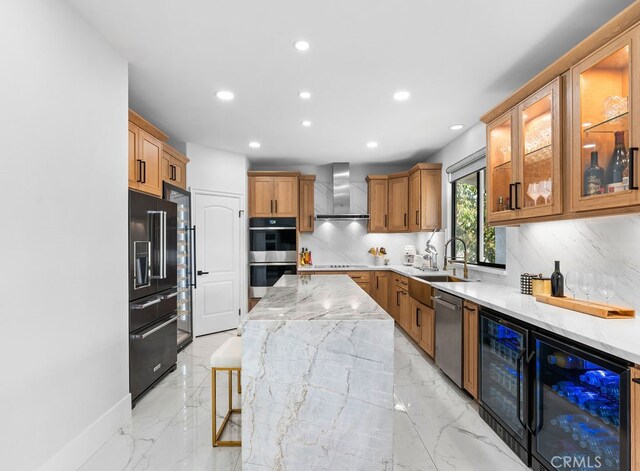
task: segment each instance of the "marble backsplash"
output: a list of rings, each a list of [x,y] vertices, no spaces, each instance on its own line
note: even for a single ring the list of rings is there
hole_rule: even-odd
[[[305,247],[311,250],[314,263],[319,264],[374,264],[373,257],[368,253],[369,247],[385,247],[391,264],[401,264],[405,245],[416,245],[418,241],[417,234],[368,234],[366,220],[332,220],[330,221],[315,221],[315,232],[300,234],[299,247]],[[315,202],[314,206],[316,214],[325,214],[333,212],[332,182],[316,182],[314,194]],[[351,183],[351,211],[357,213],[367,213],[367,183]]]
[[[561,272],[565,275],[570,272],[582,271],[596,274],[605,273],[613,275],[616,281],[615,294],[611,303],[620,303],[640,309],[640,253],[635,247],[640,235],[640,215],[634,215],[529,224],[507,229],[507,259],[508,283],[513,286],[519,286],[520,272],[542,273],[548,277],[554,270],[554,260],[560,260]],[[596,292],[591,299],[604,300],[602,296]],[[585,295],[578,290],[578,299],[586,299]]]

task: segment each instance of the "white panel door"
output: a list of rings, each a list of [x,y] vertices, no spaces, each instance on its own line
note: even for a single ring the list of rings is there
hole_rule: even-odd
[[[232,329],[238,327],[241,304],[241,237],[239,212],[241,208],[240,198],[236,196],[216,195],[195,192],[194,197],[194,222],[197,231],[196,246],[196,265],[197,287],[195,291],[195,302],[194,331],[196,336],[208,334]]]

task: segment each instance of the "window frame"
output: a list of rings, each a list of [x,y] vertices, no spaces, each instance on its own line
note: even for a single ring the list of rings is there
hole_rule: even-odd
[[[479,256],[484,253],[484,227],[481,223],[485,222],[484,216],[486,201],[482,202],[486,189],[486,168],[483,168],[461,177],[451,182],[451,197],[452,204],[451,219],[452,237],[456,237],[457,206],[456,201],[456,189],[458,181],[475,174],[477,187],[476,206],[477,210],[476,219],[476,262],[466,262],[470,265],[482,267],[501,269],[506,269],[506,264],[493,263],[480,261],[483,257]],[[456,258],[456,245],[453,241],[450,247],[450,258]],[[484,175],[484,181],[481,180]]]

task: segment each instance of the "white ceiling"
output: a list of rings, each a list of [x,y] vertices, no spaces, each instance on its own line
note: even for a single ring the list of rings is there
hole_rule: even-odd
[[[134,0],[67,0],[110,41],[130,65],[130,106],[177,140],[196,143],[248,155],[252,160],[277,163],[386,162],[423,159],[463,132],[448,129],[455,122],[470,127],[487,111],[631,2],[627,0],[439,0]],[[222,103],[214,97],[218,89],[234,90],[237,99]],[[293,41],[307,38],[312,48],[304,54],[294,50]],[[392,94],[401,88],[412,92],[408,102],[394,102]],[[302,88],[313,92],[312,100],[304,102],[297,95]],[[366,141],[379,141],[377,150],[366,149]],[[249,141],[262,142],[259,150],[249,149]],[[307,129],[300,125],[305,118],[314,123]]]

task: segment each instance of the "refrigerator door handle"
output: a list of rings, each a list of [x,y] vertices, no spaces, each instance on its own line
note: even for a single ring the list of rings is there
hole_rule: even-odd
[[[179,317],[177,316],[172,316],[171,318],[162,324],[148,331],[143,334],[131,334],[130,337],[133,340],[142,340],[153,334],[175,321]]]
[[[153,261],[152,265],[155,269],[157,261],[157,273],[152,275],[150,279],[165,279],[166,277],[166,232],[167,232],[166,217],[167,213],[164,211],[150,211],[149,213],[155,220],[156,216],[159,220],[159,224],[154,224],[153,230],[157,231],[153,240],[157,242],[159,246],[157,252],[158,260]]]
[[[136,310],[141,310],[156,304],[160,303],[162,299],[162,297],[158,297],[141,304],[134,304],[130,305],[130,308]]]
[[[194,224],[191,229],[193,233],[193,236],[191,242],[192,245],[191,250],[191,256],[192,262],[190,267],[191,271],[190,276],[191,277],[190,284],[194,289],[197,289],[197,277],[194,276],[196,265],[196,227]]]
[[[176,291],[169,294],[165,295],[164,295],[160,298],[163,300],[167,300],[176,297],[179,293],[179,291]]]

